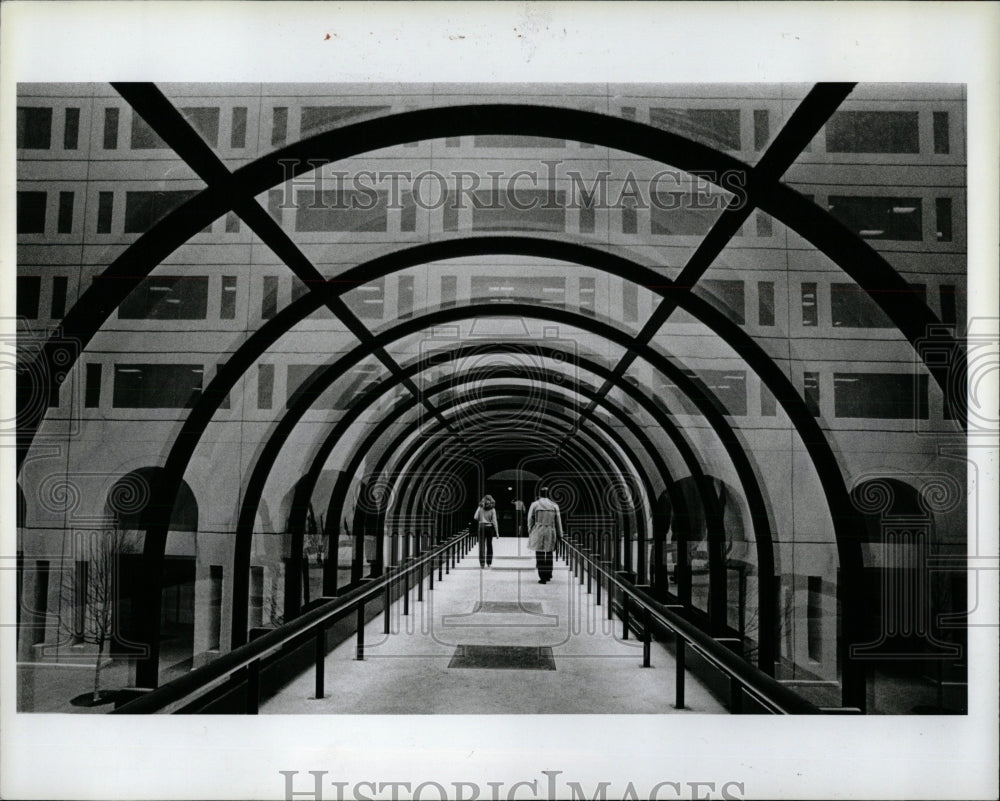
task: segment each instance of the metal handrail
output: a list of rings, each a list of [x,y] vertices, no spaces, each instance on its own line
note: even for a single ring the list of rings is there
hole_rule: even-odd
[[[655,619],[677,636],[678,706],[683,707],[684,645],[688,644],[714,667],[729,677],[734,693],[745,692],[769,711],[778,714],[820,714],[824,711],[792,691],[775,679],[750,664],[736,653],[703,631],[691,622],[654,598],[643,589],[606,568],[591,556],[566,538],[562,538],[563,547],[571,550],[588,565],[588,586],[591,573],[597,572],[599,586],[602,577],[617,587],[643,610],[644,666],[649,666],[649,618]],[[623,607],[623,623],[628,628],[628,609]],[[733,707],[740,707],[740,699],[734,696]]]
[[[359,650],[363,647],[364,605],[382,592],[388,592],[391,585],[432,563],[442,557],[452,558],[454,548],[470,541],[471,533],[463,532],[456,535],[411,563],[379,577],[365,580],[363,584],[346,593],[318,606],[248,643],[238,647],[207,664],[169,682],[113,710],[107,714],[135,714],[177,711],[178,707],[191,702],[204,693],[231,679],[239,671],[249,668],[247,683],[256,685],[261,660],[297,641],[306,642],[311,637],[321,637],[327,627],[354,610],[359,612]],[[258,698],[248,699],[248,712],[255,713]]]

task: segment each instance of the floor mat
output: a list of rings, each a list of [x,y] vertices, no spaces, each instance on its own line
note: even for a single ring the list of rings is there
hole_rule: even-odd
[[[502,646],[458,645],[448,667],[452,668],[544,670],[556,670],[553,654],[551,647],[525,646]]]

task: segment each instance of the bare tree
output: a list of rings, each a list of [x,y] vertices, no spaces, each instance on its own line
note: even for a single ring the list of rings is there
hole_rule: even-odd
[[[76,562],[87,566],[66,580],[72,584],[70,589],[76,605],[72,634],[76,641],[97,646],[92,700],[95,705],[102,701],[101,691],[102,653],[115,632],[117,607],[122,593],[125,556],[139,552],[139,532],[121,527],[117,522],[111,522],[102,529],[88,532],[78,540],[80,547],[76,557]]]

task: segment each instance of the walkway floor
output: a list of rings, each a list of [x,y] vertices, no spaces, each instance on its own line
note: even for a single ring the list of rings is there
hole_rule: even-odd
[[[409,616],[403,616],[401,601],[391,608],[391,635],[384,635],[382,614],[366,626],[364,661],[356,661],[353,637],[328,654],[326,665],[326,698],[313,699],[314,675],[312,668],[291,682],[280,694],[261,705],[261,714],[574,713],[723,713],[724,709],[689,672],[686,683],[686,709],[674,710],[674,659],[659,643],[652,643],[652,669],[641,669],[641,642],[621,639],[621,623],[608,621],[605,605],[598,606],[564,564],[557,561],[553,581],[538,585],[533,553],[525,549],[526,539],[504,538],[494,541],[496,552],[492,568],[480,571],[475,551],[469,552],[431,593],[424,584],[424,602],[416,602],[413,590]]]

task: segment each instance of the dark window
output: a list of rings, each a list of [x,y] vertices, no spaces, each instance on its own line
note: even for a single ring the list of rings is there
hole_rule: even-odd
[[[756,229],[758,237],[771,237],[773,233],[772,219],[770,215],[759,210],[756,214]]]
[[[890,328],[894,325],[889,318],[871,298],[865,290],[853,283],[832,283],[830,288],[831,314],[832,324],[839,327],[860,328]]]
[[[59,194],[59,201],[57,221],[57,233],[72,233],[74,209],[74,192],[68,191],[61,191]]]
[[[39,303],[41,280],[40,276],[18,276],[16,282],[17,297],[16,302],[17,313],[19,317],[30,319],[37,319],[39,315]]]
[[[341,391],[334,385],[328,386],[310,406],[309,409],[342,409],[353,400],[366,383],[371,371],[369,365],[359,365],[344,379],[350,381],[350,386]],[[328,369],[329,365],[305,364],[288,364],[287,369],[287,389],[286,408],[290,408],[309,387]]]
[[[566,227],[565,193],[561,191],[519,189],[506,192],[475,192],[472,204],[472,230],[515,230],[564,232]]]
[[[835,416],[842,418],[902,419],[928,419],[927,376],[910,373],[834,373],[834,394]]]
[[[650,121],[652,125],[657,126],[720,149],[741,150],[740,119],[740,111],[736,109],[694,109],[650,108]]]
[[[816,662],[820,662],[822,658],[822,578],[818,576],[807,576],[807,646],[809,659]]]
[[[224,397],[220,400],[219,407],[221,409],[231,409],[231,403],[230,394],[226,393]],[[216,365],[215,376],[217,377],[219,373],[223,369],[223,365]]]
[[[190,364],[126,364],[115,366],[113,404],[114,408],[192,408],[201,394],[204,369],[202,365]]]
[[[626,106],[621,106],[620,113],[623,118],[634,121],[636,118],[636,107]]]
[[[297,277],[293,277],[292,281],[291,298],[291,302],[295,302],[309,292],[309,286]]]
[[[97,363],[90,363],[86,365],[85,388],[85,408],[100,408],[101,399],[102,364]]]
[[[769,126],[769,113],[767,109],[759,110],[754,110],[754,146],[756,151],[763,151],[767,146],[770,137]]]
[[[400,211],[400,230],[403,232],[416,232],[416,207],[412,193],[407,192],[402,194],[401,201],[402,207]]]
[[[441,308],[447,308],[456,306],[457,288],[457,276],[451,275],[446,275],[441,277]]]
[[[919,153],[918,113],[894,111],[839,111],[832,115],[826,126],[826,150],[831,153]]]
[[[275,107],[273,110],[272,123],[271,146],[280,146],[284,144],[287,138],[288,111],[287,107]]]
[[[623,281],[623,322],[636,322],[638,319],[638,290],[637,285],[629,281]]]
[[[386,192],[348,191],[325,190],[318,194],[314,191],[301,191],[296,194],[296,205],[295,230],[299,232],[354,231],[363,232],[386,232],[388,225]]]
[[[447,148],[457,148],[461,146],[461,137],[449,137],[445,139],[445,144]]]
[[[946,324],[951,325],[955,325],[957,321],[956,285],[939,285],[939,295],[941,311],[941,321]]]
[[[232,212],[226,214],[225,225],[225,229],[226,233],[238,233],[240,230],[240,220],[239,216]]]
[[[399,277],[398,288],[397,307],[398,311],[397,315],[399,319],[406,319],[412,316],[414,304],[414,277],[410,275],[402,275]]]
[[[184,276],[182,277],[151,277],[144,280],[123,300],[119,307],[119,319],[166,319],[189,320],[207,319],[208,276]]]
[[[442,213],[442,230],[448,232],[457,231],[459,219],[459,197],[457,193],[451,193],[444,203]]]
[[[761,416],[766,417],[771,417],[776,416],[776,401],[775,397],[765,384],[761,383],[760,388],[760,400]]]
[[[721,311],[731,320],[740,325],[745,324],[745,289],[743,280],[731,280],[705,279],[699,283],[704,289],[704,297],[714,306]]]
[[[258,364],[257,399],[257,409],[271,409],[273,404],[274,376],[274,364]]]
[[[622,234],[636,234],[638,226],[637,213],[634,202],[627,200],[623,202],[621,211],[622,215]]]
[[[937,198],[935,202],[936,220],[936,237],[939,242],[952,242],[952,203],[951,198]]]
[[[821,401],[819,377],[819,372],[814,372],[806,371],[803,375],[804,401],[810,414],[816,417],[821,416]]]
[[[43,191],[17,191],[16,225],[18,234],[25,234],[44,233],[45,229],[47,194]]]
[[[97,233],[110,233],[112,228],[113,210],[113,199],[114,197],[112,192],[99,192],[98,199]]]
[[[220,303],[220,319],[235,319],[237,284],[237,276],[223,276]]]
[[[218,108],[210,107],[185,107],[179,109],[181,113],[209,146],[215,147],[218,143],[219,123],[220,112]],[[166,143],[138,113],[133,112],[131,134],[131,149],[164,149],[169,147]]]
[[[950,151],[950,143],[949,120],[948,112],[933,112],[933,145],[935,154],[948,154]]]
[[[579,280],[579,307],[581,312],[591,315],[595,314],[595,296],[596,292],[595,283],[595,279],[591,277],[581,277]]]
[[[866,239],[885,240],[918,241],[922,239],[922,199],[912,197],[886,197],[830,196],[828,208],[833,216],[855,233]]]
[[[223,586],[223,567],[219,565],[210,565],[210,583],[208,605],[208,650],[216,650],[220,649],[221,633],[221,621]]]
[[[117,149],[118,143],[119,109],[111,107],[104,109],[103,149]]]
[[[34,149],[49,150],[51,145],[52,109],[36,107],[18,107],[16,115],[16,147],[23,149]]]
[[[197,194],[197,190],[173,190],[171,191],[144,191],[136,192],[130,191],[126,193],[125,225],[124,233],[143,233],[150,229],[153,225],[169,213],[192,197]]]
[[[141,116],[136,112],[132,112],[131,137],[131,149],[164,149],[169,147]]]
[[[80,110],[79,108],[66,108],[64,118],[64,136],[63,145],[64,149],[69,150],[77,149],[78,145]]]
[[[817,284],[813,282],[803,282],[801,285],[801,296],[802,326],[813,327],[818,325]]]
[[[278,301],[278,277],[274,276],[265,276],[263,279],[263,287],[261,311],[261,315],[262,319],[271,319],[277,313]]]
[[[562,148],[566,145],[566,140],[534,136],[500,134],[494,135],[488,134],[486,135],[475,135],[474,140],[474,147],[481,148]]]
[[[317,107],[307,106],[302,108],[301,115],[301,137],[305,137],[348,124],[363,116],[376,114],[390,110],[390,106],[323,106]]]
[[[246,145],[247,113],[247,107],[235,107],[232,109],[231,122],[231,135],[230,146],[234,149],[243,149]]]
[[[279,189],[273,189],[268,191],[267,195],[268,201],[268,212],[277,223],[282,224],[283,220],[282,212],[283,190]]]
[[[757,283],[758,291],[758,326],[775,326],[774,291],[774,282],[762,282]]]
[[[529,276],[509,276],[503,277],[473,276],[471,286],[473,300],[485,300],[491,303],[532,302],[555,306],[561,308],[566,304],[565,279],[561,277]]]
[[[656,193],[655,199],[650,208],[651,233],[655,235],[705,236],[721,213],[723,201],[722,196],[712,196],[695,193],[671,192],[669,193]]]
[[[385,281],[383,277],[369,282],[354,289],[343,296],[344,303],[359,317],[366,319],[382,319],[384,315],[384,289]]]
[[[719,370],[706,369],[696,371],[688,370],[684,371],[706,395],[721,413],[732,416],[745,416],[747,412],[746,371],[737,369],[729,370]],[[670,380],[661,377],[662,386],[672,394],[681,408],[682,413],[695,415],[700,413],[694,399],[681,392]]]
[[[595,229],[595,211],[592,199],[591,202],[582,204],[579,210],[579,229],[581,233],[594,233]]]
[[[64,276],[58,276],[53,278],[52,285],[52,294],[50,308],[50,317],[55,320],[61,319],[65,313],[67,295],[68,279]]]

